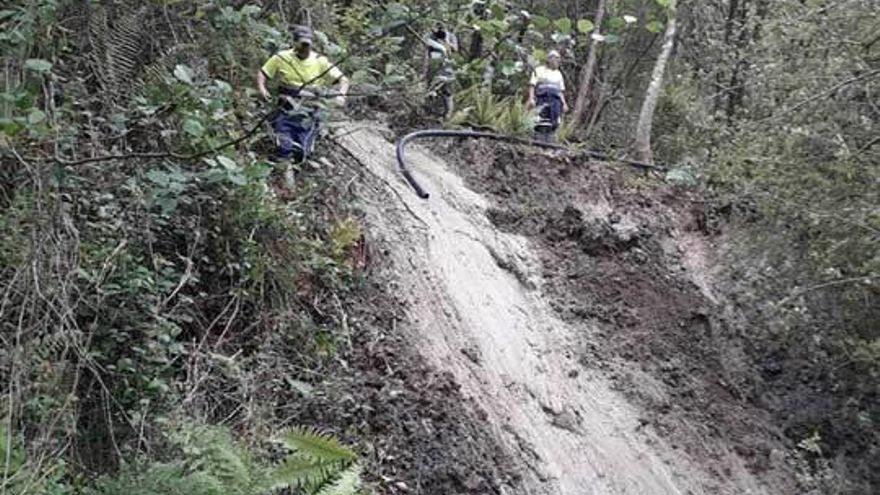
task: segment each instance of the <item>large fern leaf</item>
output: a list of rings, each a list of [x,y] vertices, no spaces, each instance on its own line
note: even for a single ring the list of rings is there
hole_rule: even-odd
[[[357,458],[354,451],[344,445],[337,439],[331,435],[311,428],[295,427],[282,432],[279,436],[279,441],[289,449],[305,457],[322,462],[341,462],[345,463],[352,462]]]
[[[278,489],[290,487],[306,488],[309,492],[321,486],[333,477],[343,466],[337,462],[317,462],[311,459],[290,456],[279,466],[273,472],[271,484],[272,489]]]
[[[360,465],[355,463],[342,472],[334,481],[321,488],[317,495],[358,495],[362,485],[361,475],[362,469]]]
[[[251,452],[243,445],[236,441],[230,431],[224,428],[212,426],[196,426],[190,425],[173,435],[174,442],[181,447],[186,456],[186,466],[191,472],[203,473],[223,483],[225,495],[236,495],[261,493],[261,488],[268,484],[266,478],[269,470],[255,461]]]
[[[107,9],[99,4],[90,14],[89,35],[92,47],[92,63],[94,71],[103,88],[108,95],[119,96],[128,92],[134,84],[135,75],[143,64],[141,57],[144,35],[144,25],[143,20],[146,13],[144,8],[127,12],[118,18],[111,27]]]
[[[251,484],[251,470],[248,465],[248,452],[243,448],[235,444],[229,433],[224,431],[215,429],[209,432],[203,440],[202,459],[205,465],[212,474],[221,479],[230,485],[245,486]]]

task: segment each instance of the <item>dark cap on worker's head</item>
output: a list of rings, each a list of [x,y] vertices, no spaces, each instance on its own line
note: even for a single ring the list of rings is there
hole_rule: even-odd
[[[291,30],[293,36],[294,42],[299,43],[305,43],[311,45],[313,42],[313,32],[308,26],[296,25]]]

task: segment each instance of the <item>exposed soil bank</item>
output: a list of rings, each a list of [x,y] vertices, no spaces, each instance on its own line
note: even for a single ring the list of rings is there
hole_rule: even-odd
[[[352,125],[337,139],[369,174],[363,194],[376,263],[407,299],[401,330],[418,345],[418,352],[432,367],[449,372],[461,391],[484,411],[486,424],[523,477],[519,485],[499,486],[507,493],[586,494],[793,493],[778,453],[777,433],[749,410],[748,402],[735,396],[736,382],[720,381],[711,387],[691,376],[692,368],[717,367],[729,354],[718,350],[711,339],[713,298],[697,229],[679,237],[672,233],[686,215],[665,215],[680,206],[670,192],[632,194],[641,188],[617,192],[626,180],[584,173],[589,169],[559,159],[537,160],[510,147],[500,159],[491,146],[473,145],[466,174],[475,188],[487,193],[494,202],[472,190],[438,158],[415,147],[408,155],[433,197],[428,202],[417,199],[397,175],[393,147],[375,127]],[[755,451],[737,447],[732,430],[754,438]],[[679,350],[687,345],[696,348],[697,362]],[[681,256],[678,241],[691,244],[690,256]],[[733,404],[740,415],[727,411]]]

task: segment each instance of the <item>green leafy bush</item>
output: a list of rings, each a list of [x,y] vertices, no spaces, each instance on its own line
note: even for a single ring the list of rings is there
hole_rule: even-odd
[[[283,488],[293,488],[308,495],[357,495],[362,493],[362,482],[356,454],[332,436],[304,428],[293,428],[279,435],[278,442],[287,451],[279,462],[274,465],[256,460],[254,455],[244,446],[234,441],[228,431],[219,427],[190,426],[173,435],[173,444],[180,454],[167,461],[125,467],[119,474],[103,477],[95,487],[87,490],[87,495],[115,495],[119,494],[148,495],[166,495],[172,493],[203,495],[265,495]]]

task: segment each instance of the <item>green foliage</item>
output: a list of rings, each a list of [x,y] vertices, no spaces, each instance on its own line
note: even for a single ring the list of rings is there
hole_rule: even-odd
[[[880,359],[876,351],[880,270],[876,234],[880,230],[876,130],[880,116],[869,98],[880,90],[876,63],[875,24],[869,20],[870,2],[837,3],[829,13],[811,4],[785,0],[768,9],[721,10],[705,7],[690,11],[691,21],[705,27],[706,40],[683,40],[683,57],[662,105],[659,146],[670,159],[699,164],[721,210],[734,220],[737,234],[730,237],[728,272],[741,306],[752,308],[749,341],[759,360],[772,359],[782,370],[769,391],[783,407],[798,404],[785,414],[792,440],[814,439],[800,449],[812,456],[817,476],[823,477],[843,465],[853,474],[844,493],[870,493],[861,483],[878,483],[876,473],[878,436],[876,421]]]
[[[21,156],[0,169],[0,279],[9,292],[8,307],[28,309],[0,313],[3,339],[18,343],[0,349],[0,377],[17,385],[8,396],[21,437],[21,458],[41,459],[41,479],[50,480],[67,465],[77,466],[73,473],[114,471],[119,463],[129,462],[118,477],[105,477],[100,493],[257,493],[244,485],[260,486],[259,471],[243,450],[211,431],[199,432],[211,445],[190,438],[185,458],[164,455],[162,432],[169,417],[185,409],[195,417],[235,422],[244,430],[280,420],[272,416],[253,418],[222,411],[215,403],[250,396],[246,381],[262,358],[257,343],[275,332],[295,342],[297,366],[318,368],[337,353],[341,330],[336,314],[353,283],[353,246],[360,238],[360,229],[348,210],[334,192],[333,171],[316,170],[299,182],[296,197],[288,204],[275,196],[273,167],[261,159],[266,144],[253,137],[225,147],[261,118],[264,110],[249,94],[255,61],[265,59],[275,41],[280,47],[287,27],[251,4],[232,8],[230,2],[143,4],[136,2],[89,6],[89,13],[70,14],[82,6],[75,2],[30,2],[28,6],[1,12],[4,31],[0,43],[23,55],[10,63],[0,98],[0,141]],[[229,370],[190,382],[195,373],[223,355],[237,356]],[[69,159],[130,153],[133,158],[59,167],[52,158]],[[148,39],[138,37],[146,24],[137,20],[143,11],[169,21]],[[211,43],[180,44],[181,34]],[[125,79],[111,95],[98,88]],[[19,471],[36,477],[36,468],[25,462]],[[199,162],[179,157],[203,152]],[[139,457],[149,449],[154,459]],[[148,156],[169,152],[160,160]],[[52,87],[58,95],[46,99]]]
[[[559,142],[564,143],[569,141],[579,127],[577,123],[570,120],[563,120],[556,133],[556,137]]]
[[[163,495],[173,493],[204,495],[260,495],[268,493],[267,468],[255,462],[251,453],[243,446],[234,441],[227,430],[215,427],[198,426],[185,428],[173,436],[174,443],[182,454],[167,462],[157,462],[144,465],[133,465],[125,467],[118,475],[107,476],[98,481],[95,487],[87,491],[87,495],[113,495],[123,493],[137,495]]]
[[[577,21],[577,28],[579,32],[583,34],[587,34],[591,32],[595,29],[594,23],[587,19],[582,19]]]
[[[102,478],[95,487],[87,491],[87,495],[114,495],[122,493],[137,495],[163,495],[171,493],[182,493],[200,495],[264,495],[280,488],[295,488],[310,495],[356,495],[362,493],[363,484],[356,454],[332,436],[308,428],[293,428],[279,435],[278,441],[288,452],[280,462],[273,466],[257,461],[252,453],[243,445],[233,440],[229,431],[223,428],[203,426],[189,426],[172,435],[172,442],[179,453],[169,461],[127,466],[119,474]]]
[[[202,478],[213,478],[223,486],[223,493],[234,495],[247,495],[265,492],[267,481],[266,468],[258,464],[251,453],[243,446],[234,441],[230,433],[222,428],[201,426],[185,430],[176,440],[182,449],[188,470],[200,474]]]
[[[62,481],[66,472],[64,462],[59,462],[49,466],[47,471],[40,471],[29,462],[23,449],[22,440],[9,426],[8,419],[2,419],[0,423],[0,461],[3,467],[0,473],[0,491],[5,494],[16,495],[66,495],[73,492]]]
[[[297,487],[311,495],[356,495],[361,490],[360,467],[356,460],[356,455],[352,450],[342,445],[336,438],[313,429],[294,428],[284,432],[278,437],[278,441],[291,452],[273,474],[274,488]]]
[[[495,95],[483,87],[475,86],[459,94],[456,113],[451,117],[451,123],[460,125],[464,124],[480,128],[488,128],[511,135],[524,136],[529,135],[538,121],[537,112],[533,109],[528,109],[520,97],[502,98]]]
[[[456,104],[457,111],[451,118],[452,123],[466,123],[473,126],[497,129],[500,125],[502,117],[505,111],[502,100],[486,88],[475,86],[457,95],[459,101]]]
[[[530,136],[539,120],[539,118],[536,110],[528,108],[526,103],[520,98],[515,98],[507,100],[505,110],[501,117],[501,127],[506,133],[516,136]]]
[[[88,491],[88,495],[115,495],[120,494],[143,495],[164,495],[174,493],[197,495],[222,495],[228,492],[220,480],[200,472],[188,472],[184,466],[177,464],[170,464],[156,463],[144,469],[126,468],[118,476],[101,480],[97,487]]]
[[[336,223],[331,234],[332,251],[333,257],[339,260],[343,260],[346,255],[357,243],[363,237],[363,232],[361,226],[354,219],[349,217],[340,222]]]

